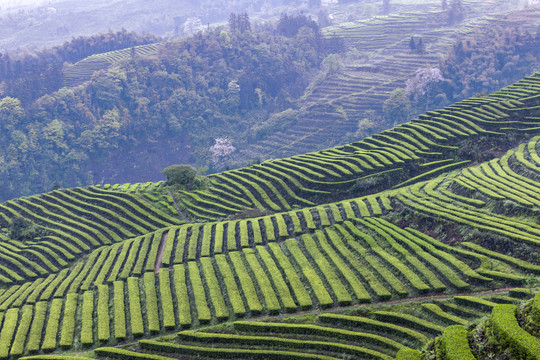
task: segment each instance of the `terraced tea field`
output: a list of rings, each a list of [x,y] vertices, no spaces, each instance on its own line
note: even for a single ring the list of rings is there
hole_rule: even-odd
[[[512,134],[530,134],[537,131],[539,119],[535,117],[538,98],[535,94],[540,90],[540,76],[536,74],[487,97],[470,99],[436,111],[430,111],[409,122],[351,144],[282,159],[272,160],[248,167],[224,172],[210,176],[211,184],[207,190],[181,193],[175,199],[186,215],[193,220],[214,221],[253,208],[263,211],[289,212],[296,207],[313,207],[318,204],[353,198],[382,189],[410,184],[427,179],[443,172],[462,167],[471,161],[483,160],[483,154],[471,153],[467,154],[459,150],[466,144],[488,138],[495,142],[508,138]],[[378,214],[389,206],[385,196],[381,194],[382,207],[368,197],[361,204],[348,200],[337,205],[341,213],[347,215],[347,210],[357,214]],[[130,184],[116,187],[126,190]]]
[[[496,313],[499,309],[513,308],[524,299],[528,299],[534,295],[527,289],[516,289],[507,293],[485,297],[472,297],[460,296],[397,305],[383,306],[371,309],[362,306],[343,312],[327,312],[314,317],[297,316],[275,321],[236,321],[225,327],[209,327],[202,331],[185,330],[178,333],[175,341],[140,340],[137,347],[126,351],[115,348],[100,348],[95,351],[100,356],[119,358],[126,356],[134,356],[149,360],[155,352],[173,358],[183,355],[199,357],[317,359],[339,359],[345,356],[364,359],[394,359],[394,354],[398,353],[398,359],[417,358],[418,352],[409,348],[422,344],[438,333],[450,348],[448,353],[453,353],[454,339],[447,340],[455,329],[465,330],[464,325],[487,316],[492,312]]]
[[[74,87],[82,84],[87,81],[89,81],[95,72],[106,69],[112,65],[121,61],[129,59],[134,55],[137,56],[148,56],[157,55],[160,47],[161,43],[153,43],[155,44],[140,45],[130,48],[92,55],[72,65],[65,66],[63,70],[64,78],[63,86],[70,87]]]
[[[531,355],[539,340],[538,298],[521,303],[537,294],[540,274],[538,210],[540,199],[540,74],[535,74],[489,96],[471,99],[431,113],[359,142],[213,175],[208,190],[170,194],[165,182],[145,182],[56,190],[48,193],[9,201],[0,205],[0,358],[70,359],[72,354],[108,359],[228,358],[331,359],[417,359],[435,354],[467,354],[484,360],[486,351],[514,351],[513,359]],[[491,349],[475,341],[489,337],[501,344]],[[473,337],[473,332],[487,331],[481,320],[488,317],[489,334]],[[474,153],[475,144],[486,144],[487,153]]]

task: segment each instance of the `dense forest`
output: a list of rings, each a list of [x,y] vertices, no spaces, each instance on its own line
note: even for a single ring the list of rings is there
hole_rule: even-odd
[[[91,80],[82,87],[66,88],[30,101],[41,89],[39,83],[51,81],[51,86],[59,83],[59,74],[50,81],[48,74],[30,70],[28,78],[21,71],[9,72],[8,79],[16,83],[29,81],[36,86],[9,86],[9,95],[0,101],[0,119],[2,126],[0,164],[2,187],[0,198],[6,199],[16,195],[36,193],[56,186],[89,184],[97,180],[91,170],[95,164],[103,164],[103,160],[121,156],[142,143],[188,137],[193,156],[203,163],[211,157],[208,151],[215,138],[236,137],[250,127],[268,117],[270,113],[285,110],[292,106],[292,101],[303,93],[312,73],[318,68],[324,49],[317,25],[305,16],[284,17],[275,32],[251,32],[248,18],[231,19],[231,31],[214,29],[180,41],[165,43],[157,57],[134,57],[107,70],[95,73]],[[79,44],[75,40],[61,48],[44,52],[35,58],[38,64],[50,56],[74,61],[93,51],[103,51],[126,45],[125,37],[133,46],[134,37],[117,34],[116,39],[120,44],[101,45],[100,49],[91,49],[92,38]],[[31,64],[33,58],[26,58],[23,64]]]
[[[457,42],[452,50],[442,62],[440,67],[445,80],[442,84],[441,100],[447,99],[447,104],[462,100],[481,93],[488,94],[531,73],[540,68],[540,26],[535,35],[518,28],[509,28],[503,29],[499,25],[482,32],[476,32],[473,36]]]

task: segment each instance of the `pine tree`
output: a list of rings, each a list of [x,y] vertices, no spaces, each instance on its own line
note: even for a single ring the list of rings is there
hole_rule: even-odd
[[[384,15],[388,15],[390,12],[390,0],[383,0],[382,10],[382,14]]]
[[[238,17],[238,29],[240,32],[251,31],[251,26],[249,17],[246,11],[242,14],[239,14]]]
[[[422,38],[420,38],[416,46],[416,51],[419,55],[420,54],[424,53],[425,47],[424,49],[424,44]]]
[[[465,10],[463,6],[462,0],[453,0],[451,4],[450,10],[448,16],[448,24],[452,25],[463,20],[465,16]]]
[[[235,13],[231,13],[229,17],[229,22],[228,20],[229,28],[230,32],[233,33],[237,31],[238,29],[238,21],[237,16]]]
[[[411,37],[409,44],[409,48],[414,52],[416,49],[416,43],[414,37]]]

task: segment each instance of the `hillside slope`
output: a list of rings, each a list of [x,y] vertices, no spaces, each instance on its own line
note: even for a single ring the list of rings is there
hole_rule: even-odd
[[[428,340],[444,332],[445,325],[466,324],[490,312],[498,303],[513,304],[532,295],[530,289],[538,286],[540,230],[537,220],[540,201],[539,73],[491,95],[458,103],[363,141],[338,148],[214,175],[209,200],[202,201],[203,193],[185,193],[179,197],[190,196],[199,203],[183,209],[193,214],[204,211],[207,222],[185,223],[179,217],[163,183],[143,183],[69,189],[8,201],[0,206],[2,233],[0,247],[0,357],[38,354],[87,351],[94,357],[159,359],[185,357],[334,359],[349,356],[390,360],[402,349],[418,349]],[[234,320],[233,328],[224,326],[201,333],[181,331],[179,343],[170,338],[158,341],[142,340],[128,350],[113,347],[190,328],[197,329]],[[226,214],[258,208],[269,213],[244,212],[244,219],[214,221]],[[371,190],[366,190],[372,179],[386,173],[385,181],[375,181]],[[340,315],[321,313],[338,308],[346,311]],[[301,316],[292,320],[286,319],[297,311]],[[403,304],[407,299],[416,301],[409,307]]]
[[[458,167],[470,161],[482,161],[502,153],[537,131],[539,124],[538,112],[540,81],[540,74],[535,74],[489,96],[467,100],[437,111],[431,111],[410,122],[350,144],[317,152],[268,161],[252,166],[224,172],[210,176],[211,184],[207,190],[181,193],[177,195],[177,201],[191,219],[215,220],[249,209],[276,211],[289,211],[295,206],[303,207],[371,194],[395,186],[412,178],[416,180]]]

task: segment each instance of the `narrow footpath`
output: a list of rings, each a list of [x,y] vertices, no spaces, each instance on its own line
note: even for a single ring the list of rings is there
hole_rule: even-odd
[[[155,274],[159,273],[162,263],[162,259],[164,252],[168,235],[168,231],[165,231],[162,236],[160,247],[157,256],[155,264],[155,268],[154,270]]]
[[[191,221],[183,214],[178,205],[174,197],[170,191],[169,190],[169,195],[172,199],[175,206],[179,214],[182,218],[184,220],[188,223],[191,223]]]

